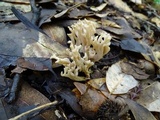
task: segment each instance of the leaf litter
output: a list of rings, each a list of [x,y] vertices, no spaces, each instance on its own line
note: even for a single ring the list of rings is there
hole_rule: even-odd
[[[159,90],[160,69],[159,38],[159,9],[157,9],[158,3],[154,2],[149,5],[149,1],[101,0],[96,1],[88,0],[73,1],[57,0],[38,1],[30,0],[21,1],[3,0],[0,5],[4,7],[0,9],[0,59],[0,92],[2,108],[0,111],[6,114],[1,119],[23,119],[42,118],[47,120],[60,119],[101,119],[115,119],[152,120],[159,119],[160,106],[159,101],[160,97]],[[18,112],[11,113],[13,108]],[[24,108],[26,111],[19,111]],[[21,6],[21,11],[17,6]],[[29,8],[31,3],[32,9]],[[102,43],[107,40],[107,43]],[[119,50],[117,53],[115,49]],[[40,6],[41,10],[38,10]]]

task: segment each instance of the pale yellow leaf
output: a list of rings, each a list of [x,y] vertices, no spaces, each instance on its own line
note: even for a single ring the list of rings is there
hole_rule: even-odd
[[[102,25],[105,26],[103,25],[112,27],[116,28],[121,29],[121,26],[114,22],[115,21],[111,21],[109,20],[103,19],[102,21]]]
[[[151,22],[155,23],[157,26],[158,27],[160,27],[160,19],[156,17],[155,17],[151,19]]]
[[[124,73],[123,74],[120,66],[120,62],[117,63],[113,64],[108,70],[106,74],[106,84],[110,93],[113,94],[122,94],[126,93],[131,89],[138,85],[138,81],[134,79],[134,77],[130,75],[128,75]]]
[[[108,3],[104,3],[99,6],[97,7],[92,6],[90,9],[93,11],[97,12],[102,10],[106,7]]]
[[[152,102],[146,106],[148,109],[148,110],[153,111],[155,111],[160,112],[160,98]]]
[[[124,1],[120,0],[108,0],[110,4],[111,4],[118,9],[124,12],[130,13],[133,14],[134,12],[132,10]]]

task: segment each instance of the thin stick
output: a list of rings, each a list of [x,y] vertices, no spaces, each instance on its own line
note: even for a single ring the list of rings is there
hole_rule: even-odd
[[[25,117],[29,114],[36,112],[35,111],[43,109],[49,107],[53,105],[55,105],[59,102],[58,101],[54,101],[49,103],[48,103],[37,107],[31,110],[25,112],[21,114],[9,119],[10,120],[19,120],[24,118],[22,117]]]

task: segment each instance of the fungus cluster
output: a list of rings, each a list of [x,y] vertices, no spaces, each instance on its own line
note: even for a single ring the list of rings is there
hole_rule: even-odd
[[[108,53],[110,49],[109,44],[110,46],[111,35],[104,31],[98,32],[97,28],[98,26],[99,25],[95,22],[88,20],[84,19],[86,20],[80,20],[76,23],[72,25],[69,29],[71,33],[69,34],[68,35],[70,39],[68,43],[70,44],[70,46],[67,50],[66,48],[66,53],[68,54],[68,58],[57,58],[57,59],[56,63],[61,64],[64,66],[64,72],[61,73],[61,75],[77,81],[82,81],[90,78],[90,74],[91,72],[90,67],[94,65],[94,61],[95,62],[101,59],[104,55]],[[82,76],[81,74],[82,72]]]

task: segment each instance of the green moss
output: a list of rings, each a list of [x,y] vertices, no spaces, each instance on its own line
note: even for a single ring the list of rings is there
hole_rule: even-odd
[[[156,4],[160,4],[160,0],[154,0],[155,5]]]

